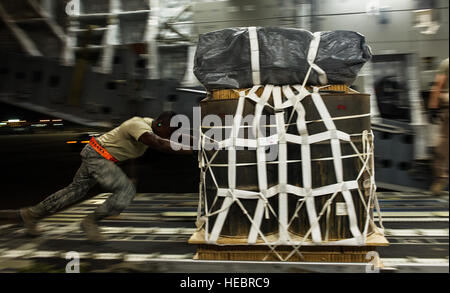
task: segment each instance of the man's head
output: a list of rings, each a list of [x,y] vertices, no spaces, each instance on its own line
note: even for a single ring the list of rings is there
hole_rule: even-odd
[[[176,113],[172,111],[166,111],[162,113],[161,113],[159,117],[152,122],[152,128],[155,134],[163,138],[168,139],[169,139],[172,133],[180,127],[170,127],[170,122],[172,118],[172,117],[176,115]]]

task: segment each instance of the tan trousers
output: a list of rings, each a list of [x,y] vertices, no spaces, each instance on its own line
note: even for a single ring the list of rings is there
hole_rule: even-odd
[[[440,134],[439,143],[436,149],[436,155],[434,160],[433,169],[435,180],[444,181],[448,181],[449,157],[449,107],[448,109],[449,102],[449,98],[448,93],[442,95],[441,100],[443,120],[441,125],[441,129]]]

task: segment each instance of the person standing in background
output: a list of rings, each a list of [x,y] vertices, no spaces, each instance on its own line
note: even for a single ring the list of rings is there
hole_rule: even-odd
[[[433,182],[430,188],[431,193],[434,195],[440,195],[443,190],[447,187],[448,183],[449,153],[449,95],[448,91],[449,79],[449,57],[440,64],[431,93],[428,105],[429,110],[438,110],[441,112],[442,118],[440,126],[440,134],[438,146],[436,147],[435,154],[433,161]]]

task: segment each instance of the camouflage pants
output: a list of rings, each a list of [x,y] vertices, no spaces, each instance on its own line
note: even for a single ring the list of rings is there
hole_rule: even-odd
[[[71,184],[46,198],[41,204],[49,214],[55,213],[75,203],[86,195],[89,190],[98,182],[102,188],[114,193],[109,197],[95,210],[94,215],[95,219],[99,220],[105,217],[119,214],[130,204],[136,193],[135,187],[122,170],[114,163],[105,159],[100,155],[88,144],[81,152],[82,163],[75,176]]]

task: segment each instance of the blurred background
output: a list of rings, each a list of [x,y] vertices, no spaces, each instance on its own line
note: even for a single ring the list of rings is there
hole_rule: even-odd
[[[205,97],[204,90],[193,74],[193,59],[199,34],[223,28],[241,26],[277,26],[307,29],[313,32],[340,29],[356,31],[364,35],[372,49],[373,59],[363,67],[353,87],[357,91],[371,94],[372,126],[375,134],[376,178],[379,189],[399,191],[427,190],[431,182],[431,161],[438,138],[439,126],[432,123],[426,105],[438,66],[448,55],[448,1],[442,0],[276,0],[227,0],[223,1],[179,0],[0,0],[0,208],[12,208],[37,203],[48,195],[70,183],[80,163],[79,152],[92,135],[100,135],[134,115],[154,117],[164,110],[172,110],[192,117],[192,107]],[[129,176],[137,180],[138,192],[193,193],[198,191],[199,173],[196,158],[162,154],[149,150],[144,156],[123,166]],[[95,188],[89,195],[99,193]]]

